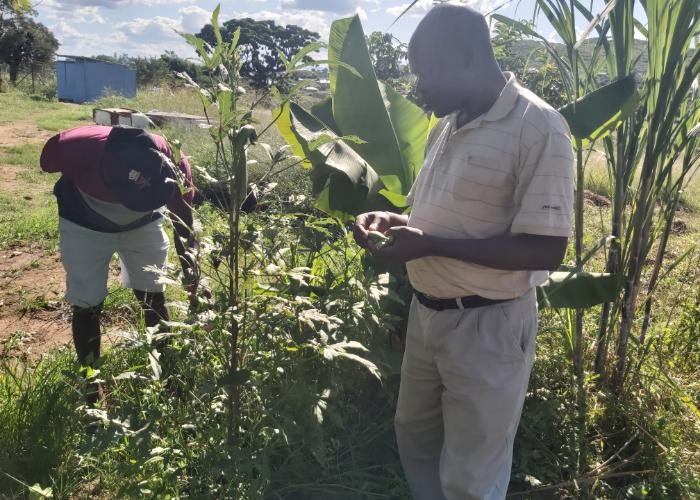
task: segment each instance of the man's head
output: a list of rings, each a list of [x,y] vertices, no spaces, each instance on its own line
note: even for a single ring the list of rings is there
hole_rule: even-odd
[[[500,73],[491,46],[489,28],[483,16],[469,7],[449,4],[434,7],[420,22],[409,43],[409,60],[412,72],[418,77],[417,91],[429,109],[440,117],[457,110],[473,107],[472,100],[483,94],[485,88],[492,84],[492,77],[496,72]]]
[[[101,175],[106,185],[115,193],[121,204],[135,211],[150,211],[161,207],[169,201],[177,188],[177,169],[169,158],[160,151],[147,133],[138,129],[115,127],[109,135],[101,163]]]

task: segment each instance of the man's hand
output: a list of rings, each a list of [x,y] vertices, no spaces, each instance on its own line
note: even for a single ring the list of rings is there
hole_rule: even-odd
[[[400,226],[387,229],[385,235],[393,239],[393,242],[385,246],[377,246],[373,241],[369,240],[366,247],[377,257],[381,259],[397,262],[404,262],[431,255],[432,239],[421,230],[416,228],[404,226]]]
[[[199,302],[198,291],[201,295],[206,301],[210,301],[212,298],[212,294],[211,290],[207,287],[203,285],[194,282],[186,285],[185,288],[187,294],[191,311],[196,311]]]
[[[394,227],[406,226],[408,217],[406,216],[384,211],[375,211],[358,215],[353,228],[353,235],[358,245],[364,248],[369,248],[368,243],[369,231],[376,231],[383,233]]]

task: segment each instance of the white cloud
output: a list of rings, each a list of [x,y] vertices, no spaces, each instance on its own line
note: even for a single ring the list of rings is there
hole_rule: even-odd
[[[358,4],[358,0],[280,0],[280,7],[290,9],[324,11],[338,13],[346,13],[354,11]]]
[[[419,0],[411,9],[407,14],[412,16],[421,15],[421,16],[431,8],[432,8],[433,4],[432,0]],[[408,2],[403,4],[392,7],[386,9],[386,13],[387,13],[393,16],[397,16],[403,13],[409,6],[411,2]]]
[[[104,17],[100,14],[100,8],[96,6],[90,6],[78,7],[57,2],[56,0],[43,0],[42,5],[47,11],[47,18],[51,20],[64,20],[69,17],[73,23],[88,23],[103,24],[106,22]]]
[[[51,5],[64,10],[77,6],[90,7],[102,7],[108,9],[115,9],[127,6],[135,6],[150,7],[158,5],[163,5],[178,4],[187,2],[189,0],[44,0],[40,5],[42,6]]]
[[[137,18],[128,22],[119,23],[114,26],[132,40],[145,44],[156,41],[180,38],[176,31],[181,29],[181,21],[167,17],[157,16],[151,19]]]
[[[181,14],[181,22],[182,30],[187,33],[198,33],[204,26],[210,22],[211,16],[211,12],[195,5],[180,8],[178,12]]]
[[[273,11],[266,10],[255,12],[235,12],[226,18],[251,18],[258,21],[267,20],[272,20],[277,24],[282,26],[292,24],[317,33],[321,35],[321,40],[326,40],[330,32],[330,21],[326,19],[324,12],[318,11],[291,12],[289,11]]]
[[[362,21],[366,21],[368,18],[367,12],[360,6],[359,6],[355,9],[354,13],[358,15],[358,16]]]
[[[60,48],[59,53],[67,55],[77,55],[92,56],[100,54],[120,54],[124,53],[134,56],[150,57],[159,55],[168,50],[172,50],[185,57],[190,57],[194,55],[193,51],[186,43],[174,30],[181,30],[181,20],[158,16],[151,19],[138,18],[133,21],[115,24],[113,31],[96,33],[78,29],[64,20],[60,20],[50,28],[60,42]]]

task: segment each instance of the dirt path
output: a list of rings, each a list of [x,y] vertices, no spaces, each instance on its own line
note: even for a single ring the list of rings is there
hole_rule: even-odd
[[[63,300],[63,294],[65,289],[63,268],[57,256],[31,247],[18,247],[0,252],[0,341],[10,337],[20,338],[25,348],[29,349],[32,355],[38,355],[54,347],[68,343],[71,339],[68,307]]]
[[[20,121],[16,122],[0,124],[0,147],[8,147],[21,145],[34,142],[42,142],[56,133],[40,129],[36,124],[30,121]]]

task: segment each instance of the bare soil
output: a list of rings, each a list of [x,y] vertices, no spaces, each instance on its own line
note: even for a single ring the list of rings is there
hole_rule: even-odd
[[[27,143],[42,142],[56,133],[40,129],[36,124],[29,121],[19,121],[10,123],[0,124],[0,147],[4,147],[19,146]]]
[[[14,335],[20,335],[24,340],[24,345],[30,350],[32,355],[38,355],[60,345],[63,345],[71,341],[70,311],[63,299],[65,289],[63,268],[57,256],[29,247],[18,247],[0,252],[0,341]]]

